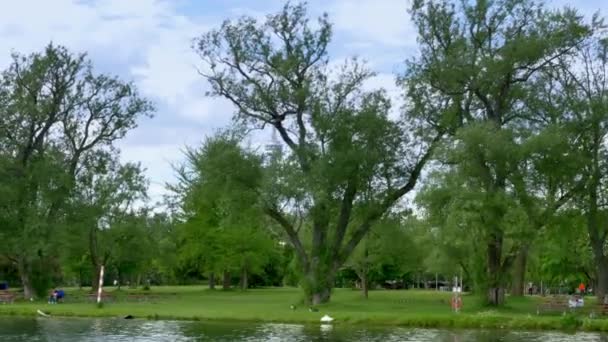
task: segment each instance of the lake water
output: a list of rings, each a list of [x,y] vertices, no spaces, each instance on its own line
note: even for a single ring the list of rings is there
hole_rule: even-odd
[[[375,342],[412,341],[421,342],[428,341],[451,342],[480,341],[486,342],[501,341],[509,342],[538,341],[548,342],[569,341],[587,342],[596,341],[608,341],[608,336],[596,333],[582,333],[570,334],[558,332],[518,332],[471,330],[414,329],[404,328],[381,328],[284,324],[256,324],[203,322],[161,321],[128,320],[120,319],[94,319],[16,318],[0,317],[0,341],[6,342],[19,341],[148,341],[279,341],[358,341]]]

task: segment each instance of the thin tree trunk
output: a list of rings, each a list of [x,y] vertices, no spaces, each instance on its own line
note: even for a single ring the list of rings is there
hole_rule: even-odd
[[[366,299],[368,299],[368,294],[369,284],[367,276],[364,271],[361,278],[362,285],[362,289],[363,297]]]
[[[97,241],[97,228],[91,228],[89,231],[89,254],[93,272],[92,282],[91,286],[93,292],[97,292],[99,283],[99,273],[101,268],[101,264],[99,259]]]
[[[435,277],[435,290],[437,291],[439,290],[438,283],[438,275],[436,272]]]
[[[123,282],[123,275],[121,271],[120,272],[120,267],[117,267],[117,277],[118,279],[117,290],[120,290]]]
[[[512,284],[511,291],[512,296],[524,296],[524,289],[527,260],[529,247],[526,243],[526,245],[522,246],[516,258],[514,263]]]
[[[93,275],[91,287],[92,287],[92,292],[96,293],[98,291],[100,278],[99,278],[101,267],[101,265],[99,264],[94,264],[93,267]]]
[[[209,275],[209,289],[214,290],[215,288],[215,276],[214,272],[210,272]]]
[[[223,282],[222,287],[223,285],[223,290],[229,290],[231,286],[231,279],[230,272],[228,271],[224,271],[223,274]]]
[[[247,290],[248,286],[248,273],[246,267],[242,267],[241,272],[241,290]]]
[[[593,127],[594,147],[593,152],[593,172],[588,187],[587,227],[590,241],[593,252],[598,274],[597,285],[595,292],[599,301],[603,302],[608,290],[608,259],[604,251],[604,247],[606,240],[606,235],[601,228],[598,205],[599,201],[598,197],[601,183],[601,172],[599,162],[601,157],[599,148],[602,142],[599,123],[594,122]]]
[[[31,276],[30,274],[31,270],[27,261],[21,256],[18,261],[18,270],[22,285],[24,293],[24,297],[27,301],[34,298],[34,292],[31,280]]]

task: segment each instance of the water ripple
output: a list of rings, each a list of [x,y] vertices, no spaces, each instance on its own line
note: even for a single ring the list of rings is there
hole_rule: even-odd
[[[470,341],[491,342],[563,342],[567,341],[586,342],[608,342],[608,335],[596,333],[582,333],[571,334],[559,332],[511,332],[507,331],[423,329],[365,327],[321,325],[276,324],[197,322],[153,321],[114,319],[44,319],[0,318],[0,341],[12,342],[21,341],[43,342],[66,341],[105,342],[132,341],[161,342],[212,341],[216,342],[233,341],[251,342],[266,341],[270,342],[339,341],[392,342],[466,342]]]

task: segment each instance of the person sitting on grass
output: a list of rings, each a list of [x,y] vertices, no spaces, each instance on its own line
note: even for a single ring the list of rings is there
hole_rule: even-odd
[[[65,297],[65,294],[63,290],[62,289],[58,289],[60,290],[57,290],[57,294],[56,299],[57,302],[62,302]]]
[[[51,294],[49,298],[49,304],[56,304],[57,302],[58,295],[58,291],[55,289],[54,289]]]

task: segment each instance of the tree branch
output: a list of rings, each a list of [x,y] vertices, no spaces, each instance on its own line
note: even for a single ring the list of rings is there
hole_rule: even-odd
[[[335,255],[338,255],[347,229],[349,224],[354,199],[357,192],[356,181],[356,177],[351,177],[349,180],[344,193],[341,205],[340,213],[336,227],[336,231],[334,239],[334,244],[333,251]]]
[[[308,261],[308,257],[303,245],[302,244],[297,233],[293,227],[283,215],[279,211],[272,207],[266,206],[264,209],[267,215],[268,215],[283,227],[296,251],[297,256],[304,267],[304,269],[308,269],[309,266]]]

